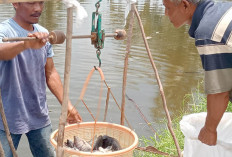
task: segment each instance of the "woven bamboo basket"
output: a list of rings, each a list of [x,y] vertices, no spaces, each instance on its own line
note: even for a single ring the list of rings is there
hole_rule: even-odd
[[[116,138],[119,142],[122,149],[118,151],[111,152],[105,153],[95,153],[79,151],[76,151],[66,147],[64,147],[64,156],[67,157],[88,157],[103,156],[112,157],[110,156],[117,157],[133,157],[133,150],[137,147],[138,143],[138,138],[135,132],[128,128],[127,127],[116,124],[109,123],[105,122],[98,122],[97,121],[96,126],[94,122],[85,122],[83,123],[70,125],[65,127],[64,136],[64,141],[67,141],[67,139],[73,139],[74,136],[77,136],[87,141],[90,141],[94,136],[94,126],[95,128],[95,135],[99,136],[100,135],[107,135]],[[57,144],[56,140],[55,140],[58,135],[58,130],[57,130],[52,133],[50,140],[52,144],[55,148],[57,148]]]

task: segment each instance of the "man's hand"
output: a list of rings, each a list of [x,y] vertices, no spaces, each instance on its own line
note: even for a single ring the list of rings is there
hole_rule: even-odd
[[[212,146],[212,145],[216,145],[217,139],[217,132],[212,132],[205,127],[203,127],[200,132],[198,138],[202,143]]]
[[[28,37],[35,37],[38,39],[36,40],[31,40],[23,41],[8,43],[0,43],[0,60],[10,60],[12,59],[20,53],[26,49],[30,49],[28,48],[34,49],[38,49],[44,46],[48,40],[48,38],[49,34],[47,33],[37,32],[32,34],[30,33],[29,32]]]
[[[47,85],[51,92],[55,95],[57,99],[60,103],[62,106],[63,96],[63,86],[59,75],[55,68],[54,63],[52,58],[48,58],[46,63],[45,68],[46,79]],[[82,122],[82,119],[80,115],[73,105],[72,105],[70,101],[68,101],[68,106],[67,121],[69,124],[78,123]]]
[[[228,105],[229,97],[229,92],[225,92],[221,93],[213,94],[208,94],[207,97],[207,115],[204,127],[201,130],[198,136],[198,138],[201,142],[206,144],[209,145],[216,145],[217,139],[217,127]]]
[[[82,122],[82,118],[78,112],[75,108],[74,105],[73,107],[68,109],[67,123],[70,124],[78,123]]]
[[[38,49],[42,47],[46,44],[47,41],[49,41],[49,34],[44,32],[36,32],[32,34],[30,33],[29,32],[28,37],[34,37],[38,38],[36,40],[32,40],[24,41],[24,45],[25,49],[31,48],[32,49]]]

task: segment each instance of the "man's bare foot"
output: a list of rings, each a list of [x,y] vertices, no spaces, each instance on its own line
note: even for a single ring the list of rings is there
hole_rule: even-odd
[[[217,134],[216,130],[215,132],[213,132],[209,130],[204,126],[201,130],[198,136],[198,139],[203,143],[211,146],[216,145],[217,139]]]

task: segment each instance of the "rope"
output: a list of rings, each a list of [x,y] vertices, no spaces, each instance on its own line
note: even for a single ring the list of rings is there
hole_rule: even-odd
[[[121,111],[121,109],[116,99],[111,90],[110,89],[110,93],[114,100],[120,111]],[[132,127],[126,117],[127,116],[124,117],[127,123],[129,128],[132,130]],[[105,81],[104,81],[107,87],[108,89],[109,87]]]
[[[109,97],[109,93],[111,94],[120,111],[121,111],[121,110],[113,94],[110,89],[110,88],[107,84],[105,80],[104,75],[100,67],[96,67],[94,66],[88,75],[84,84],[79,98],[77,102],[78,103],[80,99],[84,105],[89,113],[91,115],[95,122],[94,124],[94,128],[93,137],[96,136],[95,135],[96,129],[96,125],[100,112],[100,107],[102,95],[103,89],[103,81],[108,89],[107,97],[107,101],[108,101]],[[101,85],[98,104],[97,110],[97,114],[95,118],[93,114],[91,111],[88,107],[86,103],[84,101],[84,96],[87,89],[88,84],[93,74],[93,73],[96,69],[99,73],[101,77]],[[132,129],[132,128],[128,121],[125,116],[125,118],[130,129]],[[93,139],[92,144],[91,152],[93,152],[94,138]],[[107,109],[106,109],[105,110],[105,116],[104,121],[106,117],[106,113]],[[106,104],[106,106],[108,109],[108,102]]]
[[[106,82],[104,76],[104,75],[100,67],[94,67],[90,72],[87,77],[84,84],[79,98],[76,103],[76,107],[79,104],[80,100],[81,100],[87,109],[88,111],[95,121],[97,120],[93,115],[91,111],[89,109],[84,101],[84,96],[87,89],[88,84],[92,76],[94,71],[97,70],[99,73],[101,77],[101,81],[104,82],[107,88],[110,89],[110,88]],[[111,90],[108,90],[108,91],[111,95],[120,111],[121,111],[121,109],[116,99]],[[125,116],[125,119],[127,123],[129,128],[132,129],[132,128],[129,122]],[[100,108],[99,106],[98,108]],[[99,101],[100,103],[100,100]]]
[[[92,69],[87,77],[81,92],[80,98],[79,98],[83,103],[94,120],[95,121],[94,126],[94,130],[93,137],[95,136],[96,128],[96,124],[100,111],[101,98],[102,98],[103,81],[105,80],[104,75],[101,69],[99,68],[101,67],[96,67],[92,68]],[[95,118],[94,116],[86,104],[83,99],[87,88],[89,82],[93,74],[93,73],[96,69],[99,73],[101,77],[101,85],[99,98],[97,110],[97,114]],[[94,138],[93,140],[91,150],[92,153],[93,151]]]
[[[141,116],[150,128],[154,133],[154,134],[158,136],[157,133],[151,125],[151,123],[150,123],[142,112],[138,105],[136,104],[134,100],[129,97],[127,96],[129,95],[126,95],[127,99],[131,101],[132,103],[133,101],[133,105],[134,104],[136,108],[139,112]]]

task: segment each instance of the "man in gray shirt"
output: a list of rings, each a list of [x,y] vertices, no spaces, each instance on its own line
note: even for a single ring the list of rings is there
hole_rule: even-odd
[[[17,148],[22,134],[26,134],[28,139],[33,156],[38,157],[47,157],[54,156],[54,151],[50,143],[51,123],[48,113],[48,109],[46,101],[46,83],[50,90],[56,97],[60,103],[62,103],[63,97],[63,87],[59,75],[56,70],[52,58],[54,54],[52,49],[52,45],[48,42],[48,31],[43,27],[38,24],[39,18],[42,12],[44,5],[43,1],[33,2],[13,3],[16,12],[14,17],[5,21],[0,24],[0,86],[2,99],[5,112],[11,134],[15,148]],[[70,123],[82,122],[82,119],[78,112],[69,101],[68,108],[68,116],[67,121]],[[0,121],[0,138],[6,157],[13,156],[6,138],[1,118]],[[39,38],[37,40],[25,41],[6,43],[2,43],[2,38],[9,37],[24,37],[26,36]]]

